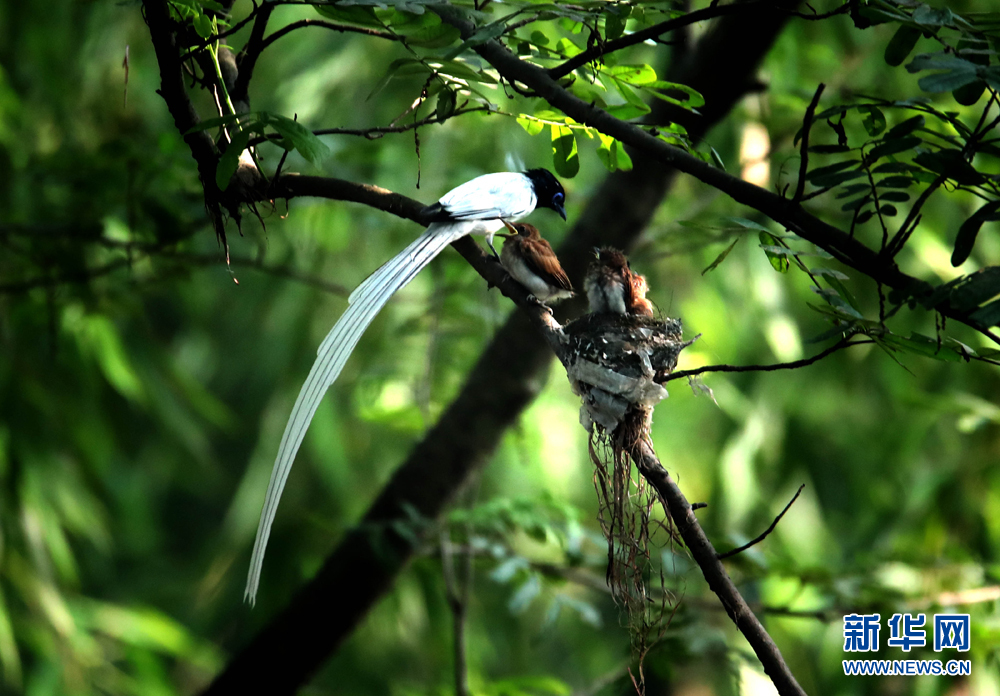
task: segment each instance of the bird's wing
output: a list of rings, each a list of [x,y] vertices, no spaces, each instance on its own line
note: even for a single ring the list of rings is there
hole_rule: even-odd
[[[521,243],[528,247],[529,253],[522,254],[524,262],[531,271],[553,286],[571,292],[573,288],[571,283],[549,243],[542,239],[522,239]]]
[[[404,250],[373,273],[349,298],[349,306],[321,344],[318,355],[298,396],[282,437],[264,501],[251,560],[245,595],[253,605],[259,583],[264,554],[277,507],[294,459],[316,410],[325,392],[336,379],[364,332],[393,294],[402,288],[451,242],[467,234],[473,223],[460,222],[432,225]]]
[[[524,217],[534,209],[537,201],[530,178],[520,173],[502,172],[483,175],[467,182],[446,193],[438,202],[441,208],[449,214],[453,219],[462,220],[500,218],[513,221]]]

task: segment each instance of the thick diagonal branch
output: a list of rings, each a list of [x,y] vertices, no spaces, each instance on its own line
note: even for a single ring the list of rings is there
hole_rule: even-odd
[[[649,443],[644,440],[630,454],[639,471],[656,490],[667,512],[673,520],[692,556],[701,569],[710,588],[720,599],[727,613],[751,646],[777,690],[781,696],[805,696],[805,693],[785,663],[776,645],[749,607],[730,578],[710,541],[701,527],[687,499],[659,461]]]

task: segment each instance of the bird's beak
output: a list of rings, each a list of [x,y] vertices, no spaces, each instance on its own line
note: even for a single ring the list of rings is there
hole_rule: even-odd
[[[561,216],[564,221],[568,219],[563,205],[556,204],[555,211]]]

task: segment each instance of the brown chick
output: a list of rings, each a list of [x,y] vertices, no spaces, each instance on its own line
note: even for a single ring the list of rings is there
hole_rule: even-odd
[[[513,278],[528,289],[534,299],[541,303],[560,300],[573,296],[573,289],[569,279],[549,243],[541,237],[538,229],[531,225],[521,223],[513,225],[505,222],[506,226],[513,234],[503,235],[505,241],[500,257],[501,264]]]

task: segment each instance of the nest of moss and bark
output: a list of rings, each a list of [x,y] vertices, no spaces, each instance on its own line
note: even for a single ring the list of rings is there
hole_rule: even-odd
[[[650,412],[668,393],[663,383],[676,366],[679,353],[698,338],[683,341],[681,320],[603,313],[586,315],[563,327],[567,373],[574,390],[582,399],[581,424],[591,433],[595,424],[608,433],[614,433],[632,411],[629,420],[645,420],[644,412]]]
[[[642,442],[649,442],[653,408],[668,395],[663,383],[676,366],[680,351],[698,339],[683,340],[681,320],[603,313],[586,315],[563,327],[564,363],[574,392],[581,397],[580,422],[590,434],[589,453],[595,466],[594,482],[599,501],[598,519],[608,543],[607,583],[627,622],[640,671],[643,657],[666,628],[674,608],[670,593],[666,590],[659,548],[676,538],[668,520],[660,520],[654,513],[658,499],[654,490],[632,467],[632,455]]]

